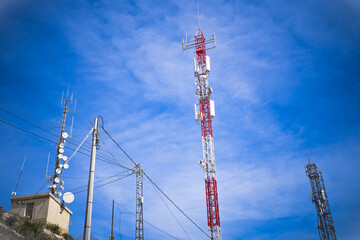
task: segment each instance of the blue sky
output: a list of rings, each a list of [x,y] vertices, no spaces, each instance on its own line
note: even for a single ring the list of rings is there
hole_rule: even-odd
[[[200,26],[207,38],[216,32],[217,48],[208,52],[212,70],[210,77],[217,114],[213,121],[221,220],[223,239],[276,240],[289,239],[317,239],[316,213],[310,199],[310,186],[304,171],[308,148],[312,158],[323,172],[338,238],[346,240],[358,239],[360,219],[359,107],[360,45],[360,4],[357,0],[306,1],[204,1],[200,0]],[[189,51],[183,56],[181,50],[181,40],[187,31],[189,40],[197,31],[196,1],[37,1],[4,0],[0,2],[0,87],[1,98],[57,127],[62,116],[59,106],[62,92],[69,86],[78,101],[73,135],[82,139],[88,132],[90,122],[100,114],[104,119],[105,127],[136,161],[143,163],[144,169],[167,194],[204,229],[207,230],[203,173],[197,163],[202,157],[200,127],[194,123],[193,104],[197,102],[192,71],[193,52]],[[54,159],[55,145],[0,123],[1,138],[0,204],[10,210],[9,196],[15,187],[24,155],[29,154],[17,194],[29,194],[37,191],[44,182],[48,151]],[[128,209],[135,211],[135,177],[131,176],[121,181],[96,189],[94,203],[93,235],[106,240],[110,234],[111,202],[113,198]],[[180,239],[188,239],[147,180],[145,180],[145,219]],[[89,158],[77,154],[65,175],[65,191],[86,184]],[[69,207],[74,211],[70,232],[74,237],[80,236],[83,230],[86,193],[80,193]],[[203,234],[172,207],[170,207],[192,239],[206,239]],[[56,138],[0,111],[0,119],[55,140]],[[134,218],[130,215],[122,214],[123,239],[134,239]],[[109,176],[123,171],[98,160],[96,166],[96,177]],[[169,239],[165,235],[145,225],[146,239]],[[109,140],[104,138],[110,149],[126,164],[125,158]],[[100,152],[105,153],[106,149],[102,146]]]

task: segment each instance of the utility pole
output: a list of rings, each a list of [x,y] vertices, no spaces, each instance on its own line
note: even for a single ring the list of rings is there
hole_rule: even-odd
[[[305,167],[306,174],[309,178],[311,186],[311,197],[312,201],[316,208],[317,214],[318,224],[318,228],[320,240],[337,240],[336,234],[332,217],[331,213],[328,199],[325,187],[324,178],[323,180],[322,172],[318,170],[317,165],[311,161],[310,156],[308,163]]]
[[[136,216],[136,223],[135,240],[144,240],[143,225],[143,168],[141,164],[138,164],[136,167]]]
[[[207,215],[209,235],[210,240],[221,240],[221,234],[218,197],[215,158],[213,136],[212,119],[215,115],[215,110],[214,101],[211,99],[212,89],[209,84],[208,77],[210,70],[210,57],[206,55],[206,50],[212,49],[216,47],[216,43],[215,34],[213,34],[213,39],[206,40],[200,28],[199,17],[199,12],[198,15],[198,29],[195,35],[195,39],[185,43],[183,38],[182,43],[182,48],[183,52],[188,49],[195,48],[196,57],[194,60],[194,67],[195,83],[197,87],[196,94],[200,102],[194,106],[195,114],[195,121],[201,124],[201,128],[203,152],[203,159],[199,163],[205,174],[205,187],[206,195]],[[207,48],[207,45],[213,43],[213,46]]]
[[[95,118],[94,122],[93,135],[92,145],[91,158],[89,174],[88,186],[87,197],[86,213],[85,217],[84,236],[83,240],[90,240],[91,234],[91,223],[92,213],[93,197],[94,183],[95,167],[96,153],[98,142],[97,136],[98,134],[98,118]]]
[[[115,240],[115,236],[113,235],[113,231],[114,217],[114,200],[113,198],[112,209],[112,218],[111,231],[110,240]]]

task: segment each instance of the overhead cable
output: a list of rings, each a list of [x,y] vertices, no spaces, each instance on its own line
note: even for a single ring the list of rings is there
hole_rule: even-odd
[[[0,119],[0,122],[4,123],[19,130],[23,131],[37,137],[52,143],[56,144],[58,143],[52,140],[34,133],[19,127],[7,122]],[[121,167],[118,163],[108,159],[98,156],[97,159],[104,162],[117,166]],[[90,158],[90,154],[79,151],[78,152],[86,156],[89,156]],[[68,146],[65,146],[65,148],[75,151],[76,150]]]
[[[156,229],[167,235],[172,238],[179,240],[179,239],[175,237],[161,229],[157,227],[149,222],[145,220],[142,220],[146,223]],[[136,216],[136,214],[132,212],[120,204],[116,201],[113,201],[119,206],[123,208],[129,213],[135,216]]]
[[[145,171],[140,169],[150,182],[166,197],[181,213],[191,222],[203,233],[208,237],[210,236],[196,224],[184,211],[180,209],[180,207],[175,204],[175,202],[170,199],[167,194],[165,194],[163,190],[161,190],[159,186],[145,173]],[[118,147],[133,163],[136,167],[137,165],[136,163],[126,152],[111,136],[102,126],[101,127],[104,131],[110,138]]]

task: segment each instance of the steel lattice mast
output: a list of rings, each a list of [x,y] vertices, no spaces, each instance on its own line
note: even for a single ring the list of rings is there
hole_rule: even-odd
[[[337,240],[336,234],[332,217],[329,204],[324,182],[323,175],[322,177],[322,172],[318,170],[317,165],[309,159],[308,163],[305,167],[305,171],[310,180],[311,188],[311,195],[312,201],[316,208],[317,213],[318,227],[319,235],[321,240]]]
[[[207,216],[209,232],[209,236],[211,240],[221,240],[221,234],[218,197],[216,172],[214,148],[212,124],[212,119],[215,115],[214,102],[211,98],[212,90],[208,81],[208,75],[210,71],[210,58],[206,54],[206,50],[216,47],[215,33],[212,40],[206,40],[198,24],[198,29],[194,40],[187,42],[182,41],[182,47],[183,51],[191,48],[195,48],[196,57],[194,60],[194,67],[195,83],[197,87],[196,94],[199,99],[199,103],[195,105],[195,118],[196,122],[201,124],[201,128],[203,152],[203,159],[199,163],[203,168],[205,175],[206,205],[207,203]],[[213,47],[207,48],[207,44],[213,44]]]
[[[136,214],[136,223],[135,240],[142,240],[144,239],[143,224],[143,168],[141,164],[140,164],[136,166]]]

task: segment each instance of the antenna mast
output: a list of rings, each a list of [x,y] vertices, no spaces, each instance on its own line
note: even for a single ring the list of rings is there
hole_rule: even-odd
[[[63,102],[63,95],[62,98],[61,105],[63,108],[63,113],[61,126],[59,139],[58,141],[56,150],[57,150],[55,165],[54,171],[54,175],[49,179],[53,181],[53,184],[48,187],[48,188],[51,192],[53,194],[58,197],[61,197],[62,195],[61,191],[64,189],[63,184],[64,186],[64,181],[63,183],[62,178],[63,168],[67,169],[69,165],[65,162],[68,158],[64,153],[64,149],[65,143],[67,138],[70,137],[68,133],[65,130],[67,114],[71,111],[69,105],[72,103],[73,97],[72,95],[70,99],[68,95],[69,90],[68,88],[68,90],[65,98]]]
[[[324,181],[322,174],[322,172],[318,170],[317,165],[311,161],[310,156],[308,163],[305,167],[305,171],[310,180],[311,188],[311,197],[312,201],[316,208],[317,214],[318,224],[318,228],[320,240],[337,240],[336,234],[332,217],[329,204]]]
[[[195,83],[197,86],[196,94],[199,99],[199,103],[194,105],[195,115],[195,121],[201,124],[201,128],[203,151],[203,159],[198,164],[203,168],[205,175],[205,186],[206,194],[207,214],[209,234],[210,240],[221,240],[221,234],[218,199],[217,184],[215,160],[213,136],[212,123],[212,119],[215,115],[214,101],[211,99],[212,89],[209,84],[208,77],[210,70],[210,58],[206,54],[206,50],[212,49],[216,47],[216,43],[215,34],[213,34],[213,39],[206,40],[200,28],[199,19],[199,10],[197,6],[198,14],[198,29],[194,40],[187,42],[182,41],[182,48],[183,52],[188,49],[195,48],[196,57],[194,60],[194,67]],[[213,43],[213,47],[207,48],[207,45]]]
[[[136,172],[136,223],[135,240],[144,240],[143,223],[143,168],[141,164],[137,165],[135,170]]]

